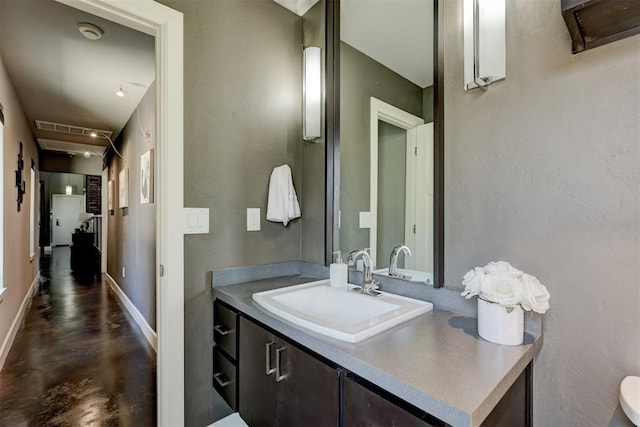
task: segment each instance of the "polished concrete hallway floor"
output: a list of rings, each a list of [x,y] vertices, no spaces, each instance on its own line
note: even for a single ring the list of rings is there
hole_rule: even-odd
[[[71,271],[69,265],[69,248],[55,248],[51,257],[42,258],[41,267],[41,285],[25,318],[25,324],[19,331],[0,375],[0,426],[152,426],[156,424],[156,371],[155,354],[136,325],[123,312],[113,292],[97,278],[77,278]]]

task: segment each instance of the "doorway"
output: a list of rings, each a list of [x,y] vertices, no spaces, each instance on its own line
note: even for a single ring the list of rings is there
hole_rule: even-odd
[[[84,212],[83,196],[75,195],[52,194],[52,246],[69,246],[72,242],[72,234],[79,223],[79,215]]]
[[[157,351],[158,425],[184,426],[184,244],[183,179],[183,17],[181,13],[152,0],[129,2],[108,3],[101,0],[56,0],[62,3],[154,36],[156,45],[157,122],[156,181],[157,188],[156,253],[157,319],[158,347]]]

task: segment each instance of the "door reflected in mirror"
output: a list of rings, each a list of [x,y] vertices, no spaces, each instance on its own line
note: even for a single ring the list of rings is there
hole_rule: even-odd
[[[388,269],[393,248],[404,244],[411,249],[411,256],[399,255],[397,265],[401,274],[417,282],[433,283],[434,238],[433,211],[434,182],[433,157],[433,78],[434,0],[340,0],[340,153],[339,249],[343,258],[353,249],[368,248],[376,270]]]

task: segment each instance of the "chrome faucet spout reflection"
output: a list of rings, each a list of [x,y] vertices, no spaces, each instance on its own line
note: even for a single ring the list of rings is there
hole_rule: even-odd
[[[382,294],[376,290],[379,289],[379,282],[372,277],[372,267],[371,258],[368,252],[364,248],[350,252],[347,258],[346,263],[350,266],[354,265],[358,257],[362,258],[364,267],[363,272],[362,287],[353,289],[366,295],[375,296],[381,295]]]
[[[405,256],[411,256],[411,252],[409,248],[405,245],[398,245],[392,249],[390,257],[390,261],[388,273],[389,276],[394,277],[405,279],[410,279],[411,277],[398,272],[397,270],[398,256],[400,252],[403,252]]]

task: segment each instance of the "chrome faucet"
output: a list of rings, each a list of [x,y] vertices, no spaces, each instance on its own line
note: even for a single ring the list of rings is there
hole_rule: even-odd
[[[398,272],[397,267],[398,255],[401,251],[404,252],[405,256],[411,256],[411,252],[409,248],[405,245],[398,245],[392,249],[390,257],[390,263],[388,273],[389,276],[394,277],[405,279],[410,279],[411,277]]]
[[[381,293],[376,291],[379,289],[379,282],[373,278],[372,273],[371,259],[369,253],[363,249],[355,250],[349,253],[346,263],[350,266],[354,265],[355,262],[358,257],[362,257],[364,266],[362,286],[354,289],[366,295],[375,296],[381,295]]]

